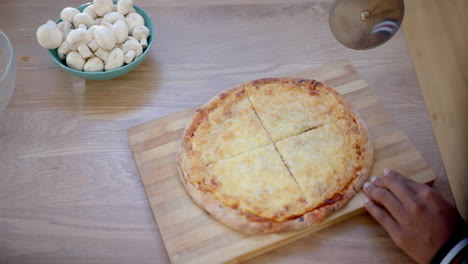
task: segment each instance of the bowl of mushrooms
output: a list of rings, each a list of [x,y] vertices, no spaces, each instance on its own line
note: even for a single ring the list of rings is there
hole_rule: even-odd
[[[139,65],[147,55],[154,41],[155,33],[155,27],[151,18],[144,10],[133,4],[133,0],[120,0],[115,2],[111,0],[94,0],[93,3],[88,3],[76,8],[66,7],[60,12],[60,19],[55,22],[51,20],[39,27],[36,33],[37,40],[42,47],[49,49],[49,53],[55,62],[63,69],[71,74],[85,79],[96,80],[104,80],[116,78],[129,72]]]

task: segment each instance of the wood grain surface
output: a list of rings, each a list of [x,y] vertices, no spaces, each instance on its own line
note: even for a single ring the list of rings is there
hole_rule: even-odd
[[[258,236],[247,236],[219,223],[195,204],[187,193],[179,177],[175,155],[180,146],[183,131],[195,112],[194,107],[180,112],[133,127],[128,130],[129,142],[139,173],[169,256],[172,262],[177,264],[238,263],[350,218],[365,211],[363,206],[365,195],[361,193],[357,194],[344,208],[333,214],[320,224],[302,231]],[[370,90],[365,82],[348,62],[342,61],[298,74],[292,76],[322,81],[339,91],[358,111],[368,127],[373,143],[375,155],[374,164],[371,175],[378,175],[383,168],[394,168],[408,177],[423,183],[435,180],[435,174],[385,109],[381,102]]]
[[[133,71],[118,79],[106,81],[86,81],[72,77],[59,68],[35,39],[36,27],[57,16],[64,6],[80,6],[84,1],[32,0],[14,1],[0,0],[0,28],[12,41],[17,62],[16,88],[9,106],[0,116],[0,263],[165,263],[169,261],[128,145],[126,130],[135,125],[202,104],[217,93],[236,84],[268,76],[287,75],[338,60],[348,59],[356,68],[425,159],[437,174],[435,187],[451,198],[442,162],[402,31],[383,46],[367,51],[353,51],[342,46],[333,38],[328,26],[328,13],[332,0],[135,0],[136,4],[144,9],[152,16],[157,28],[155,44],[145,61]],[[367,215],[362,215],[255,258],[249,263],[334,263],[338,261],[352,263],[409,263],[408,257],[396,247],[379,225]]]
[[[466,221],[468,221],[468,125],[466,121],[468,110],[468,38],[467,30],[468,26],[468,0],[450,0],[446,1],[430,0],[415,0],[405,2],[410,13],[406,16],[403,26],[407,36],[411,54],[415,65],[427,106],[444,162],[457,206]],[[424,37],[429,35],[438,36],[429,41]]]

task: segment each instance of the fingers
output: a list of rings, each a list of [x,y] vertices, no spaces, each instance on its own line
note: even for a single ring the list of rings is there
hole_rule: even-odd
[[[369,198],[385,207],[385,208],[393,217],[397,219],[402,217],[405,212],[404,208],[400,201],[387,189],[378,187],[371,183],[368,182],[364,184],[364,191],[368,198]]]
[[[409,179],[403,177],[396,172],[392,170],[388,169],[384,169],[384,178],[372,177],[371,180],[375,186],[389,190],[402,204],[407,205],[411,205],[414,201],[414,197],[418,190],[413,188],[412,184]]]
[[[395,234],[397,233],[399,228],[397,223],[393,217],[384,209],[378,206],[371,200],[367,198],[366,197],[365,206],[367,210],[376,221],[379,222],[390,235]]]

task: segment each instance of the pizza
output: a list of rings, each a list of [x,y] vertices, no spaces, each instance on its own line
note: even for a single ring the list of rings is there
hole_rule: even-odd
[[[246,83],[224,91],[199,108],[185,129],[181,145],[177,155],[179,174],[185,189],[195,203],[219,221],[241,232],[252,235],[293,231],[302,229],[318,224],[332,213],[345,205],[361,189],[369,174],[373,159],[373,149],[367,127],[354,109],[338,92],[322,83],[314,80],[287,78],[267,78]]]

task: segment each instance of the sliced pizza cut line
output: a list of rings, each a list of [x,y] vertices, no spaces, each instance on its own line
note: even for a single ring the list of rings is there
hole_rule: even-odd
[[[289,163],[286,163],[284,158],[280,151],[278,150],[277,143],[274,144],[275,149],[282,161],[284,165],[287,169],[291,177],[297,185],[299,188],[303,196],[305,197],[305,195],[304,191],[300,186],[297,180],[294,176],[288,164]],[[273,137],[272,139],[270,132],[265,128],[265,125],[258,115],[258,113],[255,107],[252,103],[250,98],[249,96],[249,101],[252,105],[252,107],[255,113],[262,124],[263,127],[272,141],[273,141]],[[327,124],[321,124],[307,129],[299,134],[299,135],[321,127]],[[296,134],[289,137],[291,137],[297,136]],[[288,137],[284,139],[283,140],[290,138]]]
[[[288,171],[290,176],[294,181],[301,192],[303,197],[304,195],[304,194],[300,188],[300,187],[297,182],[297,181],[292,174],[289,167],[288,166],[285,162],[283,158],[277,148],[276,144],[273,144],[275,150],[278,154],[281,159],[281,160]],[[266,129],[264,124],[259,117],[257,111],[251,101],[249,97],[248,96],[249,101],[251,104],[254,111],[261,123],[264,129],[268,135],[271,141],[273,142],[273,139],[272,139],[270,134]],[[310,128],[313,129],[315,128]]]
[[[335,194],[340,192],[349,182],[356,178],[357,173],[360,171],[359,134],[354,133],[349,127],[353,127],[349,120],[338,120],[337,123],[329,124],[321,127],[275,143],[278,150],[284,161],[288,166],[292,175],[296,180],[304,195],[310,208],[314,208],[322,204]]]
[[[192,173],[198,174],[191,177],[201,179],[198,183],[193,183],[199,190],[212,197],[224,205],[243,212],[246,218],[257,222],[268,221],[283,222],[290,218],[303,215],[307,206],[306,201],[302,194],[298,185],[294,181],[278,153],[275,149],[273,144],[255,149],[232,158],[218,161],[198,170],[192,170]]]
[[[332,123],[332,122],[328,123],[325,123],[318,126],[310,127],[312,128],[307,129],[301,133],[299,134],[298,135],[308,132],[312,130],[317,129],[325,125]]]
[[[317,81],[288,78],[269,78],[255,81],[226,90],[201,107],[185,130],[182,144],[177,156],[179,173],[183,184],[195,203],[221,222],[247,234],[257,234],[276,233],[297,230],[319,223],[334,211],[342,207],[360,189],[367,178],[372,164],[373,151],[367,129],[357,113],[339,93]],[[235,125],[229,126],[229,117],[239,118],[238,113],[242,119]],[[314,141],[306,137],[316,133],[322,134],[322,139]],[[281,88],[276,96],[270,96],[277,91],[269,88],[286,86],[286,90]],[[264,85],[271,94],[257,92]],[[239,135],[226,137],[231,132],[241,134],[239,142]],[[255,131],[245,131],[250,127],[255,127]],[[209,115],[217,112],[214,119]],[[323,129],[333,127],[324,133]],[[317,158],[316,153],[324,153]]]
[[[181,155],[184,155],[182,164],[188,171],[192,168],[201,168],[216,161],[237,156],[247,151],[260,147],[273,144],[253,109],[242,85],[228,90],[216,96],[197,111],[184,132]]]
[[[269,141],[264,141],[263,144],[259,144],[258,146],[252,148],[248,148],[242,151],[238,152],[234,155],[228,155],[224,157],[219,157],[218,159],[211,161],[207,163],[198,163],[198,165],[195,165],[190,168],[192,169],[188,169],[188,171],[195,170],[199,170],[205,168],[214,164],[214,163],[234,158],[238,156],[240,156],[247,152],[254,150],[258,148],[264,147],[268,145],[273,145],[273,141],[271,141],[271,138],[268,133],[264,128],[262,123],[254,109],[252,104],[247,96],[244,97],[248,101],[253,112],[255,117],[254,118],[261,126],[263,129],[264,134],[267,136]],[[187,181],[198,184],[200,179],[196,177],[189,177]],[[240,93],[244,94],[245,89],[240,89]],[[202,108],[200,108],[198,112],[207,111]],[[194,156],[190,158],[194,159]],[[188,174],[192,175],[192,172]],[[193,173],[196,174],[198,173]]]
[[[338,93],[322,83],[310,80],[283,78],[270,78],[255,81],[246,86],[249,99],[257,115],[273,142],[277,142],[286,138],[300,134],[314,127],[319,127],[332,122],[336,119],[343,117],[345,113],[343,102]]]

